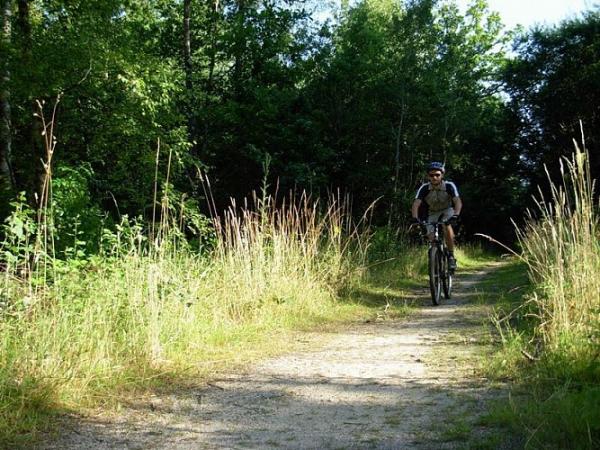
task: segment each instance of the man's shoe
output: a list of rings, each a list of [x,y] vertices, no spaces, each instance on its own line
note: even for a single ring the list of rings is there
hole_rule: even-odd
[[[452,273],[454,273],[457,267],[457,262],[454,256],[450,255],[448,258],[449,266],[449,271]]]

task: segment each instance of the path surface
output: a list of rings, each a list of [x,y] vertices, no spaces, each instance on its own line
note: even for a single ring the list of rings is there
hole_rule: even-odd
[[[331,337],[318,349],[267,360],[244,373],[213,381],[202,389],[161,398],[146,399],[142,404],[129,408],[117,417],[81,421],[72,431],[62,433],[58,442],[41,444],[43,449],[215,449],[219,448],[248,449],[288,448],[293,449],[396,449],[463,448],[494,433],[477,424],[477,418],[489,400],[500,393],[486,381],[475,376],[474,365],[478,347],[487,340],[482,326],[487,314],[486,308],[475,301],[477,281],[485,274],[481,272],[473,275],[457,277],[456,298],[439,307],[431,307],[424,291],[420,297],[424,306],[408,319],[395,321],[378,321],[358,325]],[[323,336],[309,334],[307,339],[313,342],[322,341]]]

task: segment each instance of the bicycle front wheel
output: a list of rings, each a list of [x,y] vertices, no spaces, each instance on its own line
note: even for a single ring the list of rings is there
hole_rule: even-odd
[[[428,257],[430,291],[433,304],[436,306],[440,304],[441,293],[442,289],[441,270],[441,253],[437,247],[433,246],[429,248]]]

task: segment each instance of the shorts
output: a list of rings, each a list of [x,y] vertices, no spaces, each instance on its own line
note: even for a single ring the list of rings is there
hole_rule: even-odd
[[[455,213],[453,207],[450,207],[442,211],[430,212],[427,219],[427,222],[435,222],[444,221],[450,219]],[[430,234],[434,232],[434,226],[427,224],[427,233]]]

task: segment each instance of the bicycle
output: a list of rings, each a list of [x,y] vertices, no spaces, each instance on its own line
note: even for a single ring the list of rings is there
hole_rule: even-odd
[[[433,240],[429,242],[428,255],[428,264],[429,284],[433,305],[438,306],[441,302],[441,292],[443,292],[446,299],[450,299],[452,294],[453,272],[449,267],[449,260],[450,254],[446,246],[444,236],[443,226],[451,224],[451,221],[439,221],[437,222],[419,222],[424,231],[422,236],[426,236],[426,226],[431,224],[434,228],[434,233]]]

